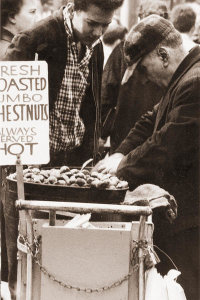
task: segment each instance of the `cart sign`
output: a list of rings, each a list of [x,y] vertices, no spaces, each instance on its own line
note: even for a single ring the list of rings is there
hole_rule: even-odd
[[[48,95],[48,78],[47,63],[43,61],[31,61],[25,62],[7,61],[5,62],[0,62],[0,165],[15,165],[17,156],[20,155],[22,165],[23,164],[45,164],[49,162],[49,118]]]

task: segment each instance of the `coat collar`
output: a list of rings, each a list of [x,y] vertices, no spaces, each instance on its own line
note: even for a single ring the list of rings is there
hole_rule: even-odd
[[[9,30],[2,26],[1,29],[1,40],[4,40],[10,43],[12,40],[14,36]]]
[[[158,112],[154,129],[154,131],[156,131],[159,123],[163,116],[168,105],[168,98],[166,95],[170,93],[170,89],[171,91],[174,87],[184,75],[196,62],[200,60],[200,48],[199,46],[195,46],[194,48],[190,50],[189,54],[185,57],[178,67],[173,75],[167,88],[164,95],[161,100],[159,104],[159,108]]]
[[[198,61],[200,60],[200,48],[198,45],[196,46],[190,50],[189,54],[185,57],[176,70],[171,79],[168,86],[167,90],[168,90],[183,76],[192,66],[194,64]]]

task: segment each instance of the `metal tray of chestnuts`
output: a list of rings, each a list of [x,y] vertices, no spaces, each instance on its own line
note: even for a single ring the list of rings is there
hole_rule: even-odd
[[[117,177],[110,174],[104,174],[95,172],[91,172],[91,168],[86,168],[82,170],[76,167],[61,166],[63,167],[48,169],[40,169],[33,167],[29,167],[23,170],[25,197],[26,200],[39,200],[77,202],[94,203],[110,203],[117,204],[122,202],[128,189],[128,182],[119,180]],[[17,183],[16,172],[7,176],[7,189],[8,197],[17,199]]]

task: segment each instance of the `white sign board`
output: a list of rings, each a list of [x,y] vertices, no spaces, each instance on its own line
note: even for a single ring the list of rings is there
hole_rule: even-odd
[[[0,62],[0,165],[15,165],[17,156],[19,153],[22,164],[45,164],[49,162],[49,117],[48,94],[48,72],[47,63],[43,61],[29,61],[25,62],[8,61],[4,62]]]

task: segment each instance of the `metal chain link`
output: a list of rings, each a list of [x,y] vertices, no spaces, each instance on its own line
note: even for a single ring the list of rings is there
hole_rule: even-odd
[[[157,254],[153,248],[148,242],[148,241],[144,239],[145,240],[138,240],[140,241],[134,240],[132,241],[134,246],[133,246],[132,250],[132,254],[131,263],[133,267],[138,267],[139,265],[139,261],[141,258],[144,262],[145,269],[149,269],[157,264],[160,260]],[[142,249],[142,256],[140,253],[140,259],[139,256],[139,249]]]
[[[143,258],[145,258],[146,257],[148,244],[147,240],[143,240],[137,241],[138,240],[134,240],[132,241],[134,245],[132,249],[132,253],[131,264],[133,267],[138,267],[139,265],[139,261],[138,254],[139,248],[143,249]]]
[[[40,242],[41,236],[35,237],[34,236],[34,241],[32,245],[29,243],[27,238],[19,234],[19,238],[24,241],[24,245],[26,245],[28,250],[31,254],[35,263],[38,265],[42,273],[54,282],[58,283],[61,286],[68,289],[73,289],[79,292],[93,293],[95,292],[100,293],[104,291],[106,291],[119,286],[130,278],[133,273],[133,272],[137,270],[137,266],[132,268],[131,272],[130,272],[122,278],[115,282],[109,285],[102,287],[94,289],[95,288],[83,288],[71,285],[63,282],[64,281],[59,280],[53,275],[43,266],[41,264],[38,258],[39,252]]]

